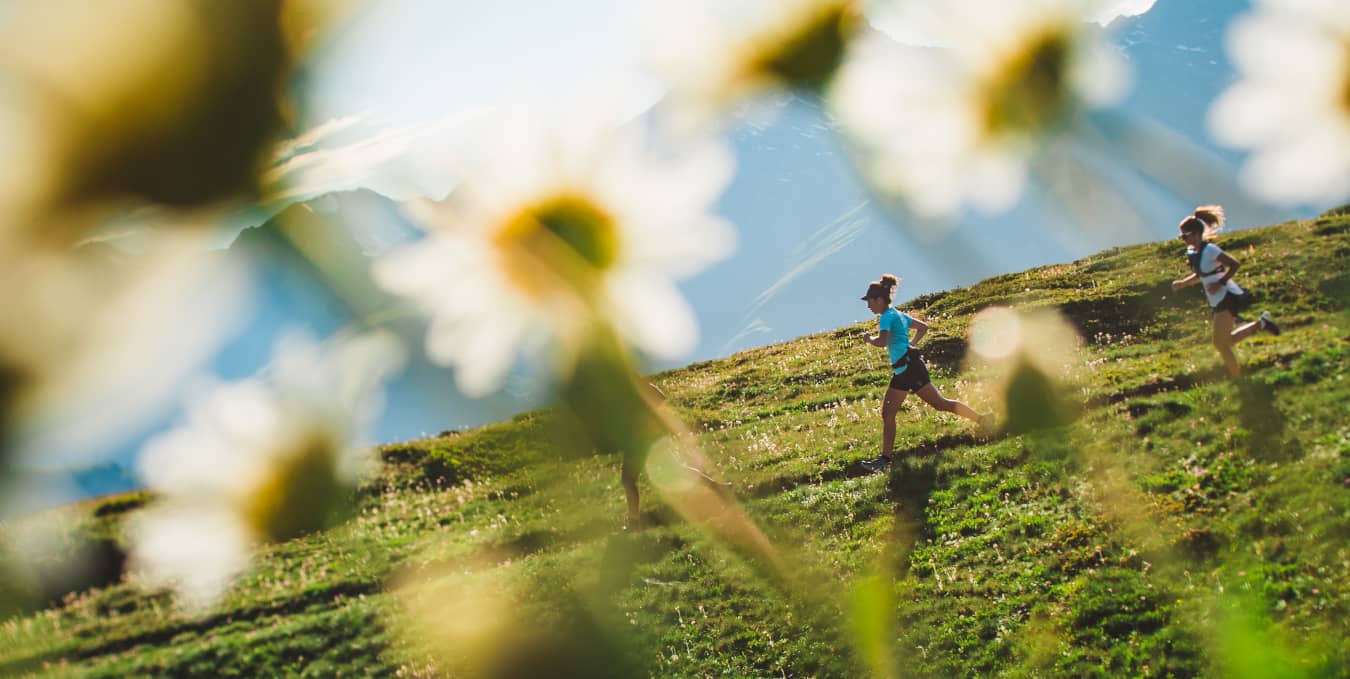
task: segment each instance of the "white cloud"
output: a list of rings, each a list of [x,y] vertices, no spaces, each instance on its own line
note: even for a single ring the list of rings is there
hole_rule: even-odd
[[[867,206],[868,202],[864,200],[809,237],[793,254],[799,261],[756,297],[746,316],[754,316],[788,286],[791,282],[805,274],[829,257],[849,246],[860,236],[869,224],[867,216],[860,216],[861,211]]]
[[[1109,2],[1103,2],[1098,10],[1092,14],[1090,20],[1100,24],[1105,25],[1118,18],[1136,16],[1146,13],[1154,6],[1157,0],[1116,0]]]
[[[365,115],[330,120],[283,144],[276,162],[266,175],[266,181],[273,192],[274,199],[283,204],[307,200],[324,194],[366,188],[398,201],[420,198],[442,199],[460,178],[455,166],[456,151],[465,141],[473,122],[485,117],[486,109],[474,109],[423,122],[394,125],[383,124]]]
[[[640,72],[638,35],[624,27],[628,0],[572,0],[554,3],[534,0],[383,0],[373,3],[315,58],[306,106],[318,119],[346,116],[359,111],[374,111],[380,119],[404,122],[438,117],[445,113],[504,104],[522,91],[549,98],[549,108],[589,98],[590,82],[616,83],[610,91],[620,116],[652,95]]]
[[[901,44],[932,47],[944,46],[949,43],[944,34],[953,28],[940,26],[935,19],[935,13],[922,3],[902,2],[885,3],[868,12],[868,19],[872,26]],[[1158,0],[1105,0],[1097,3],[1085,4],[1084,19],[1105,26],[1118,18],[1141,15],[1149,11]]]

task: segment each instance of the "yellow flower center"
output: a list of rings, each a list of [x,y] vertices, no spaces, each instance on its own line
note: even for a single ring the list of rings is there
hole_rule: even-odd
[[[990,134],[1026,133],[1033,134],[1043,131],[1058,120],[1067,109],[1070,97],[1066,81],[1071,51],[1070,36],[1061,30],[1047,32],[1035,40],[1029,42],[1024,50],[1008,61],[1004,68],[989,81],[985,94],[985,129]]]
[[[790,86],[813,90],[822,90],[832,77],[842,61],[847,45],[859,24],[859,15],[851,1],[837,3],[818,11],[788,34],[771,40],[764,52],[750,59],[746,70],[752,77],[767,75],[778,79]]]
[[[26,380],[24,374],[16,367],[0,359],[0,463],[4,460],[8,451],[6,443],[8,430],[11,425],[12,410],[18,401],[18,396]]]
[[[539,289],[542,275],[544,281],[560,280],[578,291],[586,291],[594,286],[597,276],[612,267],[618,257],[620,242],[617,226],[611,216],[592,200],[582,196],[561,194],[525,209],[507,223],[498,235],[497,242],[505,256],[512,277],[522,284],[523,290]]]
[[[1343,46],[1344,50],[1344,66],[1342,75],[1344,79],[1342,86],[1342,103],[1345,107],[1342,113],[1350,118],[1350,36],[1346,36]]]
[[[328,527],[333,521],[347,491],[337,477],[335,444],[326,436],[318,435],[306,439],[301,450],[277,460],[261,484],[254,490],[245,508],[246,521],[257,533],[269,541],[285,541]]]

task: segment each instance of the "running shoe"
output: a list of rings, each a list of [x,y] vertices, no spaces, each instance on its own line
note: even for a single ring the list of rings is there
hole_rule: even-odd
[[[980,416],[978,425],[983,433],[987,435],[991,435],[995,433],[996,429],[996,419],[993,412]]]
[[[1273,335],[1277,336],[1281,334],[1281,330],[1271,317],[1268,311],[1263,311],[1260,316],[1258,321],[1260,329]]]
[[[892,461],[891,457],[883,455],[879,455],[875,458],[866,460],[861,463],[863,468],[871,472],[877,472],[882,471],[888,468]]]

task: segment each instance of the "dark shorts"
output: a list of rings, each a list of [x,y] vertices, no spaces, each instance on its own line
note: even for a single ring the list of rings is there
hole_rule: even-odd
[[[1213,307],[1213,314],[1217,314],[1225,311],[1231,313],[1235,319],[1239,317],[1241,313],[1249,308],[1253,304],[1252,296],[1250,291],[1245,291],[1241,294],[1234,294],[1230,292],[1226,293],[1219,303]]]
[[[911,351],[907,369],[898,374],[893,374],[888,387],[909,392],[917,391],[931,382],[929,371],[920,356],[915,352]]]

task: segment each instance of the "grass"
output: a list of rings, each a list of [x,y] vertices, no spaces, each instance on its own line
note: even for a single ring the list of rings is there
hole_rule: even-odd
[[[783,554],[790,575],[780,579],[678,519],[643,481],[647,531],[619,532],[624,509],[615,458],[578,454],[566,422],[544,411],[467,432],[384,446],[385,472],[359,495],[357,515],[339,527],[271,547],[218,607],[198,617],[177,612],[165,593],[145,592],[130,581],[95,577],[68,581],[64,597],[47,596],[0,622],[0,674],[250,676],[493,674],[503,676],[1129,676],[1260,675],[1258,667],[1289,676],[1350,676],[1350,387],[1345,378],[1350,337],[1350,214],[1330,215],[1227,236],[1220,244],[1244,263],[1240,281],[1283,321],[1282,337],[1256,336],[1238,348],[1249,375],[1228,381],[1209,341],[1208,313],[1195,289],[1172,294],[1167,284],[1185,272],[1174,242],[1120,248],[1078,261],[994,278],[968,288],[927,295],[902,305],[933,324],[924,353],[944,394],[1007,412],[991,366],[968,358],[966,340],[973,314],[993,304],[1058,309],[1084,339],[1069,392],[1077,416],[1067,424],[984,439],[963,421],[908,402],[899,419],[896,465],[889,475],[866,475],[858,463],[876,453],[885,358],[858,342],[861,324],[651,376],[690,424],[738,499]],[[136,495],[65,508],[69,533],[119,542],[121,522],[152,498]]]

